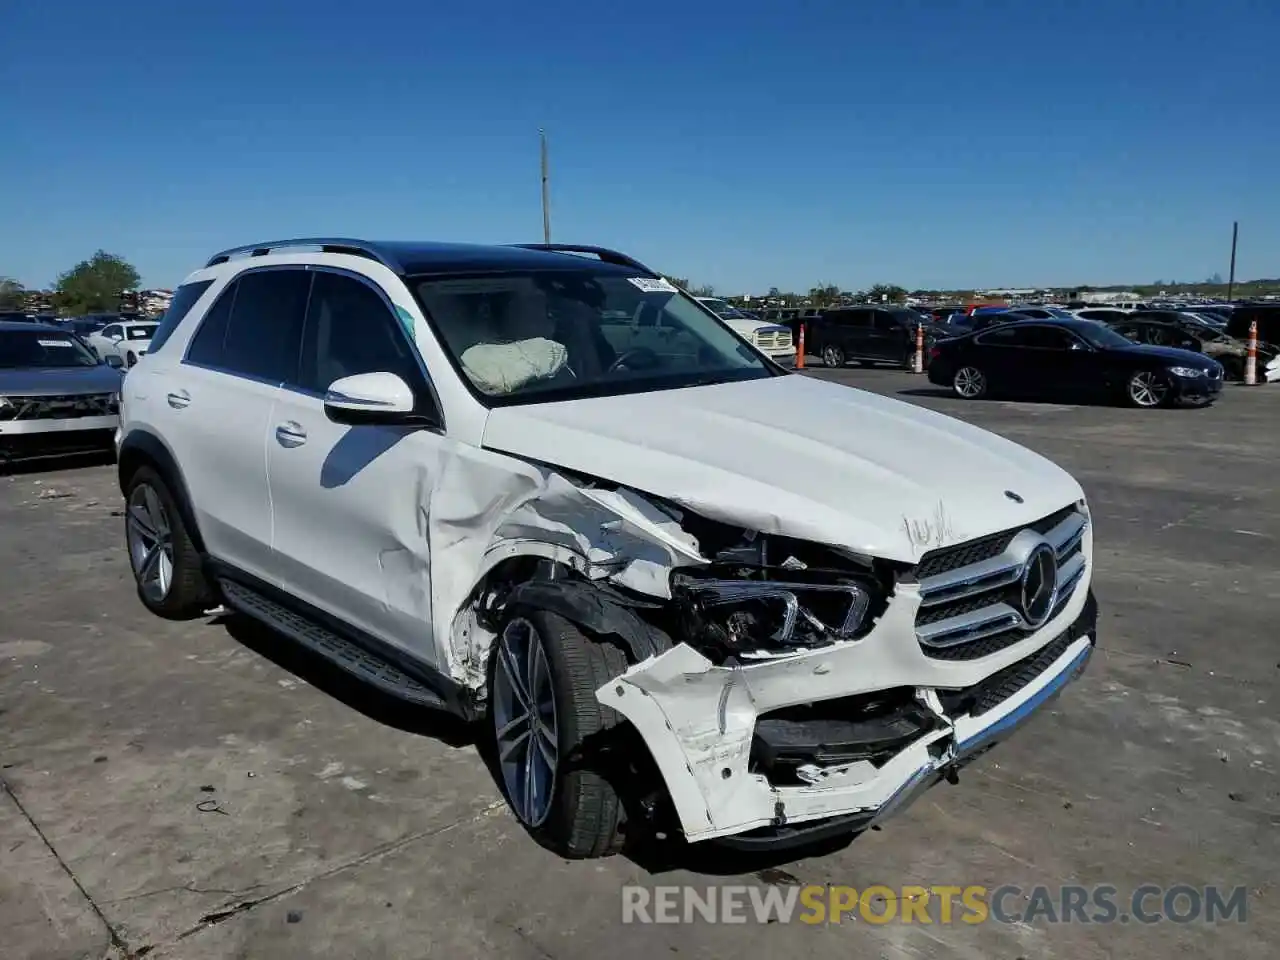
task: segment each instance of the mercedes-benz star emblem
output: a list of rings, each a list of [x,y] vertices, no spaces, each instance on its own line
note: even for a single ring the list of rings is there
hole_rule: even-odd
[[[1005,490],[1004,495],[1010,500],[1020,504],[1024,503],[1024,498],[1013,490]]]
[[[1021,602],[1024,619],[1029,626],[1038,627],[1046,621],[1051,612],[1056,595],[1058,570],[1056,553],[1048,543],[1042,543],[1032,551],[1025,564],[1021,578]]]

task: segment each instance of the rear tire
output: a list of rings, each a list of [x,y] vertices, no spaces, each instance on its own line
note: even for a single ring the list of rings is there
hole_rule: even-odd
[[[619,648],[593,640],[567,619],[541,609],[513,608],[495,644],[490,666],[489,711],[504,791],[513,812],[537,842],[568,859],[584,859],[608,856],[621,851],[625,839],[621,829],[626,819],[623,803],[614,785],[601,774],[601,753],[625,718],[596,699],[595,691],[628,668],[626,658]],[[540,752],[532,756],[528,753],[536,746]]]
[[[126,543],[139,598],[150,612],[166,619],[183,620],[198,618],[216,602],[204,575],[203,559],[190,538],[174,497],[161,475],[150,466],[141,466],[133,473],[126,486],[126,507],[125,511]]]
[[[970,365],[958,367],[952,378],[953,391],[961,398],[970,400],[979,399],[987,395],[989,387],[985,374],[977,367]]]

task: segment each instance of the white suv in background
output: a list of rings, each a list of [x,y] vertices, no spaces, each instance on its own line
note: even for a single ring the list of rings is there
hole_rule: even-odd
[[[123,381],[119,451],[127,546],[141,602],[164,618],[195,618],[224,603],[406,702],[487,721],[511,810],[539,841],[568,857],[602,856],[659,829],[746,845],[794,843],[870,827],[1007,735],[1081,670],[1096,643],[1092,527],[1079,484],[1048,460],[998,436],[922,408],[778,369],[693,300],[635,260],[604,248],[370,243],[353,240],[297,240],[221,252],[184,281],[152,342],[151,356]]]
[[[696,299],[749,342],[775,362],[788,367],[794,367],[796,362],[796,349],[790,328],[761,320],[742,311],[723,299],[701,297]]]

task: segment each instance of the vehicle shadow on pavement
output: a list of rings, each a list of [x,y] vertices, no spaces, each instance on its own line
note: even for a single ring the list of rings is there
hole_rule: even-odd
[[[1017,393],[1002,392],[987,395],[977,399],[962,401],[967,404],[980,404],[986,402],[1014,402],[1037,406],[1090,407],[1128,409],[1125,404],[1117,400],[1093,397],[1049,397],[1021,395]],[[942,387],[918,387],[898,390],[894,394],[901,397],[920,397],[961,401],[952,390]],[[1150,409],[1173,410],[1205,410],[1212,406],[1213,402],[1192,402],[1183,401]]]
[[[773,884],[800,883],[780,868],[799,861],[831,855],[848,847],[860,834],[851,833],[810,842],[804,845],[749,851],[728,847],[714,840],[691,844],[681,838],[647,839],[627,848],[623,855],[652,876],[679,871],[714,877],[737,877],[754,874],[763,882]]]
[[[915,387],[894,391],[899,396],[924,397],[954,399],[958,399],[953,391],[944,387]]]
[[[476,726],[444,712],[406,703],[354,678],[317,655],[250,618],[234,614],[214,618],[212,623],[223,627],[234,640],[324,693],[376,722],[410,733],[435,738],[452,747],[474,746],[477,739]]]
[[[376,722],[412,734],[438,739],[452,748],[475,747],[500,793],[506,794],[493,738],[482,733],[483,720],[469,723],[444,712],[407,703],[358,680],[258,621],[231,612],[214,618],[210,624],[224,628],[233,640],[322,692]],[[847,834],[796,847],[773,850],[743,851],[712,841],[690,844],[675,830],[658,826],[645,802],[646,789],[629,774],[607,763],[598,768],[620,794],[631,829],[622,856],[653,876],[680,870],[702,875],[727,877],[757,874],[764,882],[787,884],[790,876],[777,868],[804,858],[827,855],[847,847],[857,835]],[[643,746],[629,742],[621,747],[626,754]],[[670,813],[659,818],[669,821]]]
[[[0,476],[16,476],[46,473],[55,476],[63,472],[115,464],[115,454],[108,452],[88,452],[57,457],[7,461],[0,457]]]

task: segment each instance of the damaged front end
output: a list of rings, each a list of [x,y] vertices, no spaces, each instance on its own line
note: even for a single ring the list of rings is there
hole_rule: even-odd
[[[927,550],[915,564],[712,521],[673,503],[610,484],[531,466],[527,493],[489,507],[486,539],[450,537],[453,543],[487,544],[473,562],[486,572],[452,624],[453,667],[479,693],[489,646],[510,609],[543,608],[579,625],[587,634],[624,649],[629,668],[598,688],[596,698],[626,718],[644,742],[686,839],[732,838],[741,845],[801,842],[825,830],[856,831],[879,821],[1001,739],[1057,693],[1084,666],[1095,641],[1096,608],[1090,590],[1092,531],[1083,502],[1006,531]]]
[[[1088,586],[1093,541],[1085,512],[1080,508],[1061,511],[1037,525],[959,547],[960,571],[916,579],[937,565],[912,568],[778,537],[760,537],[717,550],[706,566],[672,573],[675,645],[600,688],[598,698],[630,719],[652,751],[687,839],[733,838],[740,845],[802,842],[823,831],[858,831],[882,819],[1004,737],[1052,697],[1084,667],[1095,641],[1096,607]],[[1033,624],[1016,609],[1029,555],[1044,543],[1065,575],[1055,582],[1043,617]],[[939,623],[950,630],[947,647],[930,647]]]

